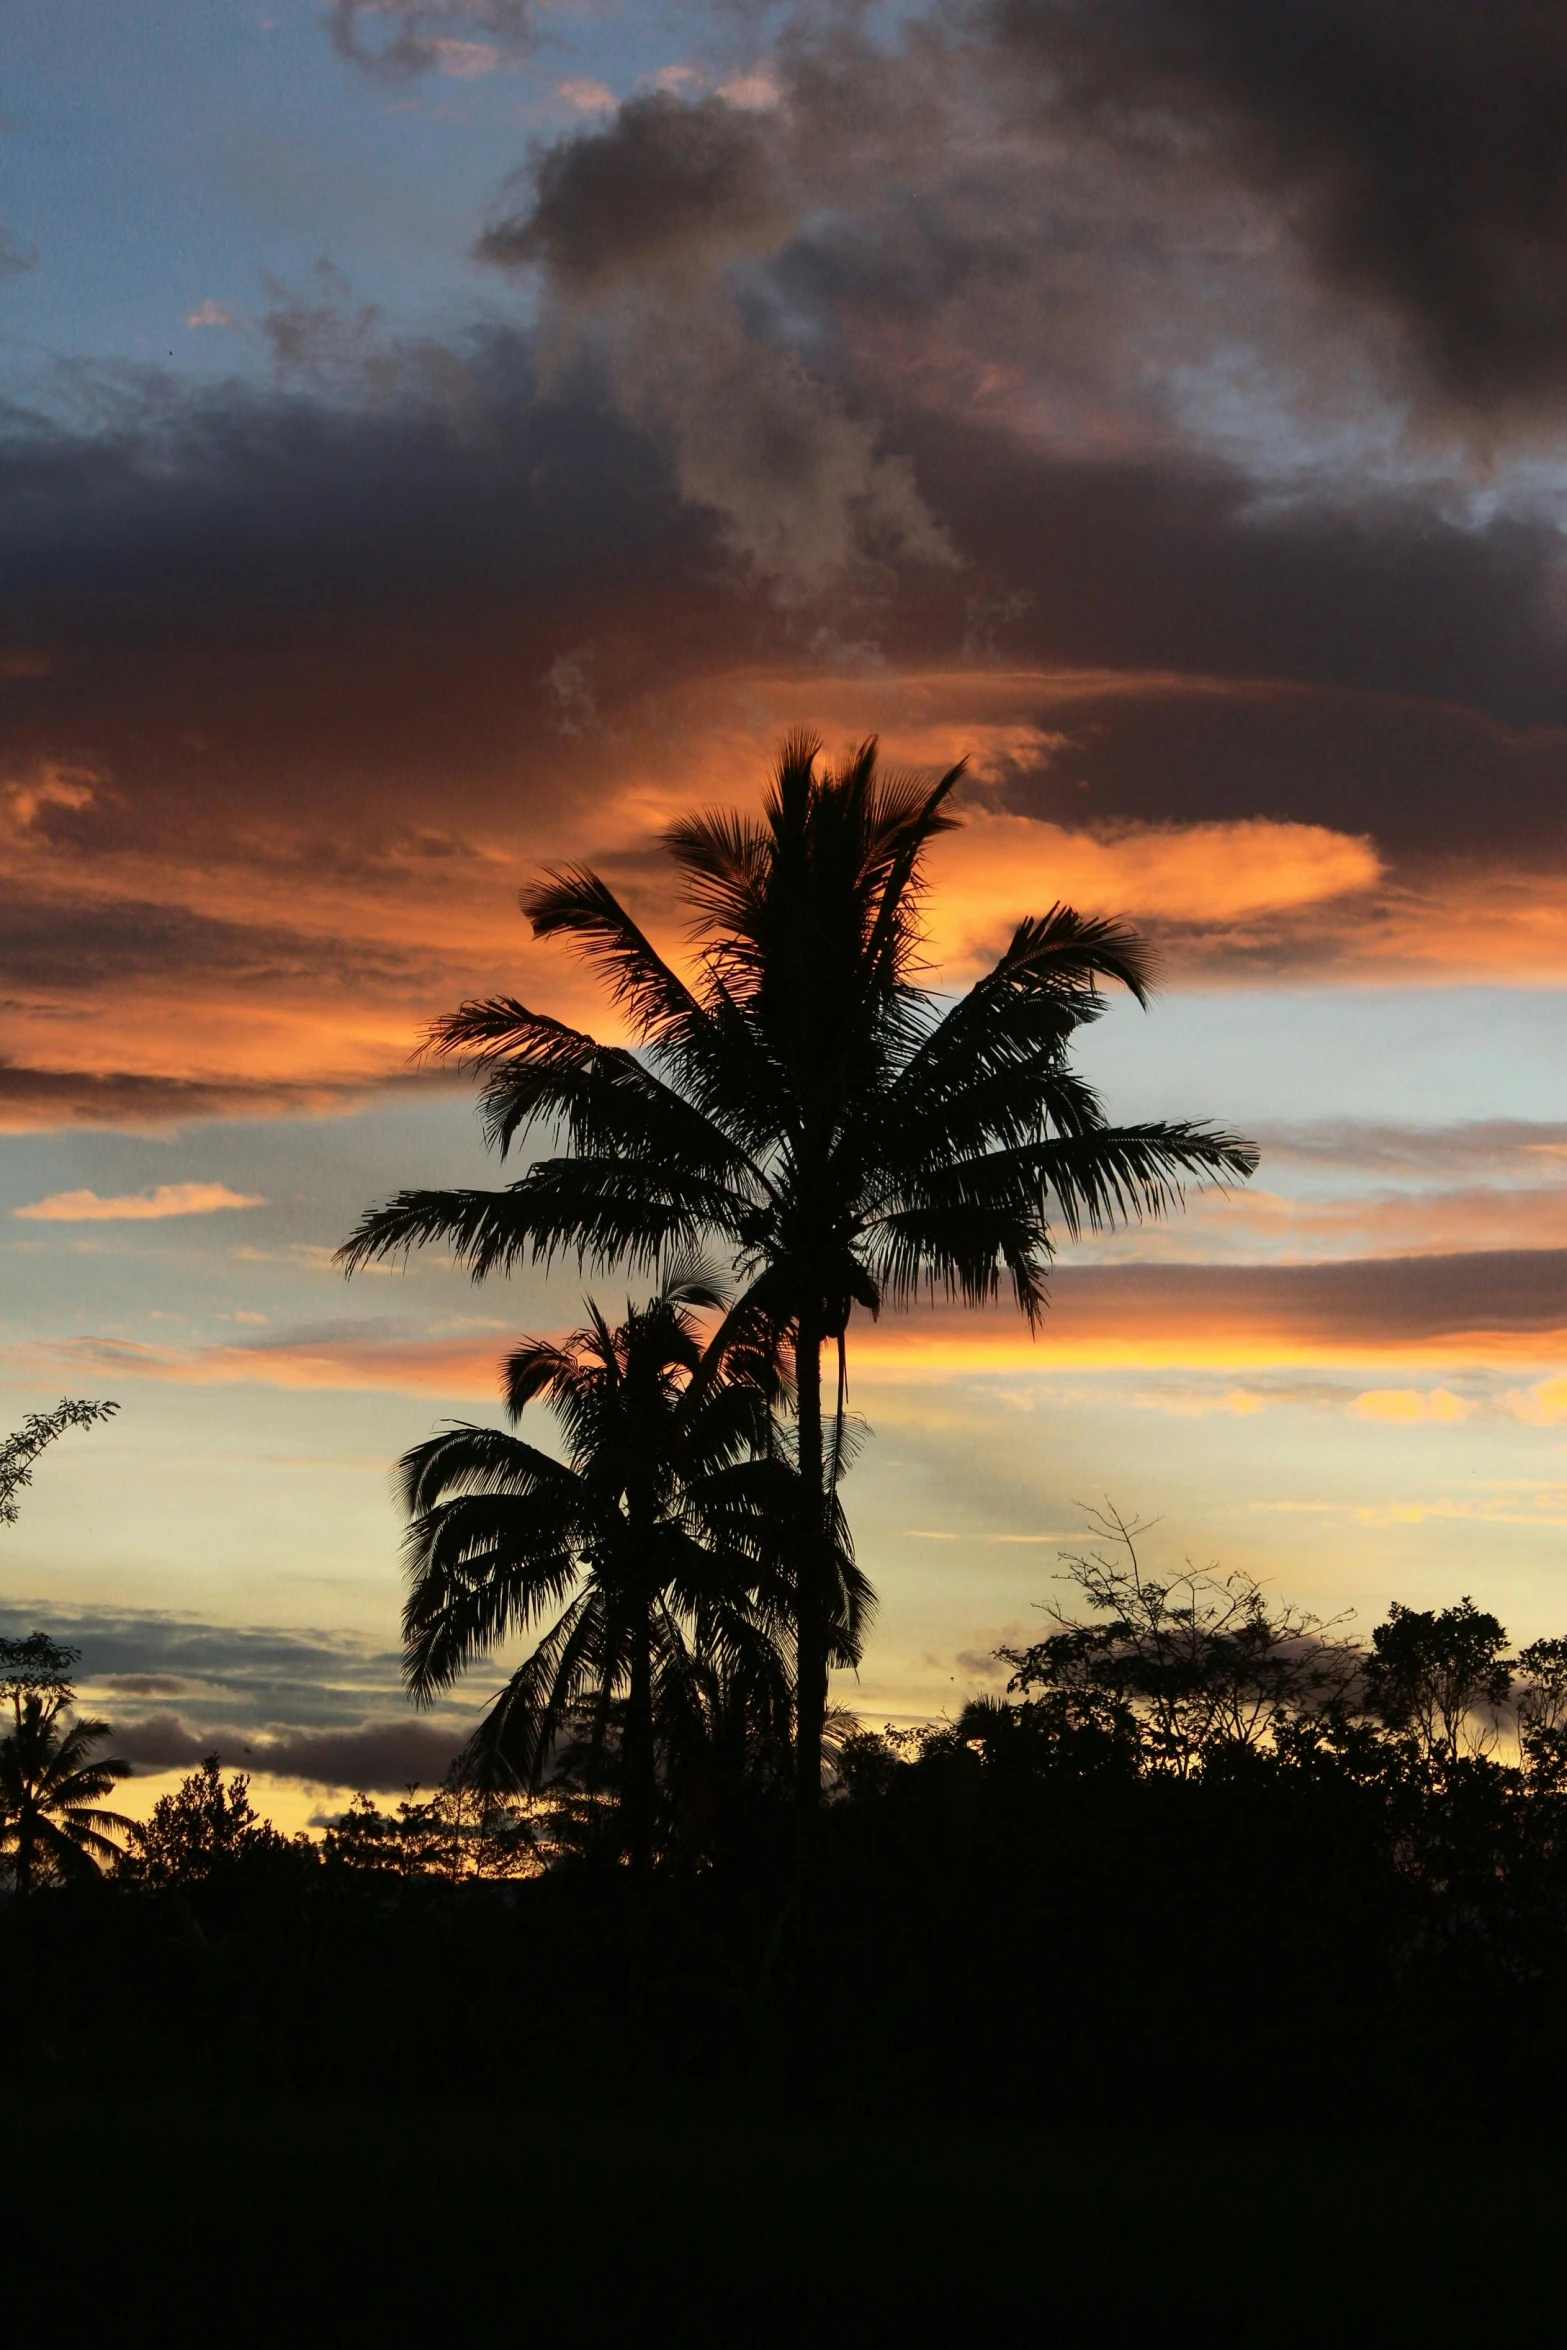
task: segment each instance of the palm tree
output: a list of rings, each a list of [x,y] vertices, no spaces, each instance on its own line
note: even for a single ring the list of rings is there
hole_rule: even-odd
[[[793,1508],[793,1471],[768,1454],[777,1376],[769,1354],[726,1335],[705,1351],[696,1315],[722,1305],[724,1292],[702,1273],[677,1267],[658,1294],[613,1330],[597,1306],[565,1344],[525,1341],[506,1364],[506,1400],[513,1425],[536,1398],[552,1406],[567,1443],[565,1462],[505,1431],[459,1423],[410,1451],[401,1463],[410,1587],[404,1618],[406,1679],[416,1699],[429,1702],[477,1657],[559,1607],[555,1621],[498,1697],[472,1743],[468,1763],[483,1782],[537,1786],[561,1737],[587,1714],[592,1744],[601,1752],[618,1712],[622,1840],[639,1875],[653,1862],[658,1722],[688,1716],[702,1670],[715,1661],[759,1671],[773,1644],[779,1594],[769,1527]],[[856,1654],[860,1582],[844,1560],[836,1622],[839,1653]]]
[[[601,878],[583,867],[555,869],[522,897],[537,936],[567,938],[602,974],[640,1049],[610,1046],[507,997],[467,1003],[434,1027],[431,1048],[476,1064],[488,1139],[502,1151],[540,1125],[566,1142],[503,1190],[406,1191],[363,1218],[341,1253],[348,1269],[430,1241],[447,1244],[477,1277],[569,1249],[583,1262],[658,1265],[672,1252],[717,1243],[730,1250],[745,1286],[731,1319],[754,1335],[765,1326],[793,1353],[799,1503],[793,1558],[797,1796],[807,1815],[818,1805],[838,1542],[836,1501],[850,1315],[937,1294],[981,1306],[1006,1283],[1032,1326],[1044,1307],[1053,1217],[1070,1235],[1172,1210],[1188,1178],[1231,1183],[1254,1171],[1256,1150],[1238,1137],[1188,1122],[1114,1126],[1067,1056],[1073,1032],[1102,1014],[1106,979],[1147,1003],[1151,959],[1133,932],[1061,905],[1019,924],[1000,959],[964,996],[946,1005],[920,981],[924,857],[944,830],[961,765],[933,782],[879,771],[873,739],[836,771],[820,771],[818,741],[799,735],[785,743],[759,825],[722,812],[686,817],[665,834],[691,909],[700,963],[690,983],[663,959]],[[836,1348],[838,1408],[824,1432],[821,1354]]]
[[[10,1853],[15,1889],[25,1896],[40,1876],[90,1877],[120,1856],[112,1837],[134,1833],[134,1822],[98,1806],[116,1782],[130,1775],[131,1764],[116,1757],[93,1758],[91,1750],[110,1734],[107,1723],[88,1717],[68,1720],[69,1690],[34,1688],[13,1692],[13,1727],[0,1746],[0,1852]]]

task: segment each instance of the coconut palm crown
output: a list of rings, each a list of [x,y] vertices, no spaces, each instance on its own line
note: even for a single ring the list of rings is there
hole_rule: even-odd
[[[132,1835],[135,1823],[101,1806],[117,1781],[130,1775],[131,1765],[120,1758],[96,1756],[93,1751],[110,1733],[107,1723],[90,1717],[69,1718],[69,1689],[32,1688],[13,1692],[11,1729],[0,1743],[0,1855],[8,1856],[15,1889],[25,1895],[41,1880],[90,1878],[121,1856],[114,1838]]]
[[[537,1399],[550,1406],[566,1446],[566,1460],[503,1430],[458,1423],[410,1451],[399,1466],[408,1514],[404,1673],[416,1698],[427,1701],[511,1633],[556,1618],[497,1699],[469,1749],[469,1774],[488,1784],[537,1786],[559,1742],[586,1722],[591,1743],[603,1747],[613,1706],[618,1712],[622,1838],[635,1868],[645,1872],[653,1858],[658,1732],[685,1728],[715,1670],[764,1690],[782,1678],[774,1635],[783,1603],[775,1530],[795,1517],[794,1470],[769,1442],[780,1385],[771,1354],[725,1335],[705,1349],[696,1315],[721,1308],[725,1292],[701,1272],[677,1267],[656,1296],[614,1328],[590,1300],[588,1322],[563,1343],[524,1341],[505,1365],[506,1401],[514,1425]],[[835,1653],[846,1663],[857,1657],[863,1588],[844,1545],[833,1622]]]
[[[664,836],[690,906],[697,965],[688,979],[660,954],[601,877],[579,866],[554,870],[522,897],[537,936],[565,938],[598,969],[635,1043],[612,1046],[507,997],[468,1002],[432,1030],[432,1049],[476,1065],[488,1141],[501,1151],[542,1129],[557,1145],[505,1189],[409,1190],[364,1217],[341,1253],[348,1269],[429,1241],[446,1245],[477,1277],[569,1250],[583,1263],[657,1266],[678,1252],[716,1244],[729,1252],[744,1286],[730,1317],[753,1331],[764,1324],[793,1352],[800,1502],[794,1546],[797,1792],[807,1811],[818,1802],[835,1570],[836,1441],[823,1440],[821,1348],[836,1344],[841,1427],[846,1331],[855,1306],[873,1315],[926,1294],[982,1306],[1008,1288],[1032,1326],[1044,1309],[1054,1222],[1071,1235],[1173,1210],[1188,1179],[1230,1184],[1252,1173],[1257,1154],[1244,1139],[1191,1121],[1117,1126],[1067,1058],[1073,1033],[1102,1014],[1107,980],[1147,1003],[1151,958],[1131,930],[1060,906],[1020,922],[996,964],[956,1001],[944,1001],[922,981],[924,862],[932,842],[955,822],[949,806],[962,766],[934,780],[882,771],[871,739],[835,771],[820,766],[820,743],[803,734],[785,742],[759,823],[717,811],[681,819]]]

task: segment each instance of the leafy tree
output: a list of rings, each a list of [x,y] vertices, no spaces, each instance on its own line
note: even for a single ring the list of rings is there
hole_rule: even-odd
[[[538,1788],[559,1743],[588,1719],[596,1752],[614,1746],[625,1847],[639,1872],[652,1865],[659,1725],[676,1716],[689,1728],[708,1668],[764,1670],[772,1647],[771,1524],[792,1506],[793,1473],[766,1454],[777,1384],[766,1352],[725,1338],[704,1351],[695,1315],[721,1304],[721,1293],[701,1272],[677,1268],[656,1297],[613,1330],[597,1307],[564,1345],[529,1340],[515,1351],[506,1368],[507,1407],[514,1425],[535,1399],[549,1403],[567,1441],[566,1461],[503,1431],[459,1423],[410,1451],[402,1462],[410,1588],[404,1616],[406,1679],[416,1699],[427,1702],[508,1635],[562,1611],[499,1696],[472,1742],[466,1766],[481,1784]],[[861,1587],[848,1560],[839,1561],[837,1623],[842,1654],[856,1653]]]
[[[63,1398],[51,1412],[30,1414],[20,1427],[0,1442],[0,1524],[17,1522],[19,1493],[31,1483],[34,1466],[42,1452],[68,1429],[88,1427],[113,1417],[120,1407],[114,1401],[92,1401]]]
[[[1463,1755],[1487,1753],[1496,1743],[1498,1710],[1509,1700],[1513,1672],[1505,1656],[1508,1634],[1494,1615],[1478,1609],[1467,1594],[1455,1605],[1439,1611],[1416,1611],[1394,1601],[1387,1620],[1372,1632],[1372,1652],[1364,1667],[1367,1703],[1388,1727],[1409,1737],[1426,1762],[1451,1765]]]
[[[1521,1650],[1516,1661],[1517,1687],[1514,1693],[1520,1744],[1526,1768],[1540,1786],[1549,1785],[1554,1791],[1567,1792],[1567,1638],[1541,1638]]]
[[[599,970],[639,1049],[609,1045],[506,997],[468,1003],[433,1029],[432,1048],[477,1066],[488,1139],[503,1152],[539,1127],[564,1138],[565,1152],[538,1159],[505,1190],[406,1191],[362,1219],[341,1254],[348,1269],[433,1241],[448,1246],[476,1277],[570,1249],[583,1262],[658,1265],[677,1252],[717,1242],[730,1251],[746,1286],[731,1316],[737,1328],[768,1331],[792,1352],[799,1478],[791,1564],[796,1673],[797,1795],[808,1816],[820,1801],[828,1666],[842,1646],[839,1480],[850,1316],[936,1294],[983,1305],[1009,1289],[1032,1324],[1043,1308],[1054,1221],[1070,1234],[1172,1209],[1187,1178],[1231,1182],[1251,1174],[1257,1154],[1238,1137],[1186,1122],[1115,1127],[1068,1059],[1073,1033],[1102,1014],[1106,980],[1147,1002],[1150,958],[1130,930],[1059,906],[1019,924],[999,961],[964,997],[946,1005],[921,982],[923,868],[931,843],[955,822],[949,805],[961,766],[933,782],[879,771],[874,740],[829,772],[812,737],[785,743],[759,825],[722,812],[685,817],[665,835],[692,911],[699,966],[689,983],[659,954],[604,881],[584,868],[558,869],[523,896],[536,936],[565,938]],[[836,1410],[824,1427],[822,1349],[836,1351]]]
[[[249,1775],[235,1772],[225,1786],[218,1755],[211,1755],[172,1792],[159,1797],[147,1821],[133,1833],[129,1872],[158,1885],[200,1883],[257,1857],[269,1858],[287,1849],[287,1839],[268,1821],[257,1814],[249,1797]]]
[[[107,1723],[89,1717],[70,1719],[74,1694],[69,1675],[80,1653],[36,1633],[24,1641],[0,1643],[0,1697],[10,1702],[11,1728],[0,1744],[0,1854],[8,1855],[14,1886],[24,1896],[41,1881],[92,1876],[120,1856],[114,1837],[132,1834],[135,1823],[100,1806],[116,1782],[130,1775],[131,1764],[119,1758],[93,1756],[93,1751],[110,1733]]]
[[[1089,1607],[1086,1621],[1052,1608],[1059,1629],[1031,1647],[998,1652],[1013,1668],[1010,1691],[1048,1709],[1038,1732],[1108,1758],[1133,1737],[1153,1769],[1187,1778],[1221,1750],[1257,1749],[1274,1743],[1282,1722],[1321,1710],[1347,1691],[1358,1665],[1357,1653],[1332,1637],[1333,1627],[1292,1607],[1275,1605],[1251,1575],[1189,1568],[1165,1581],[1144,1574],[1136,1542],[1149,1528],[1108,1507],[1089,1513],[1101,1547],[1063,1555],[1064,1572]]]

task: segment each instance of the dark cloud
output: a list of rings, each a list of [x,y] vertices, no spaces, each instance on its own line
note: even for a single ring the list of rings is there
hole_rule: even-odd
[[[221,1626],[159,1612],[0,1602],[0,1636],[20,1636],[42,1625],[81,1651],[78,1675],[84,1703],[110,1716],[116,1751],[146,1771],[189,1767],[217,1751],[226,1765],[332,1787],[359,1787],[380,1792],[439,1783],[473,1719],[450,1709],[433,1719],[413,1717],[402,1690],[398,1655],[350,1634],[301,1633],[278,1628]],[[180,1711],[147,1701],[179,1695]]]
[[[589,805],[617,725],[651,723],[660,691],[758,659],[796,663],[836,608],[827,591],[796,621],[732,573],[650,437],[608,412],[587,380],[542,397],[519,344],[470,353],[469,404],[368,410],[232,391],[98,435],[35,431],[0,452],[0,639],[48,656],[1,688],[9,771],[51,761],[106,778],[92,809],[57,812],[62,845],[202,844],[225,860],[283,859],[355,880],[454,851],[450,831],[567,795]],[[880,658],[914,664],[959,662],[976,600],[1006,617],[988,633],[987,661],[1168,672],[1172,691],[1127,699],[1107,673],[1103,700],[1065,728],[1080,749],[1041,780],[1048,813],[1062,784],[1091,786],[1066,811],[1079,819],[1281,813],[1371,831],[1404,847],[1550,839],[1559,825],[1566,709],[1555,533],[1507,518],[1474,528],[1421,499],[1263,501],[1237,469],[1168,454],[1157,461],[1069,461],[1004,430],[905,417],[894,452],[963,560],[961,570],[914,566],[895,577],[876,617]],[[299,942],[208,916],[104,916],[94,955],[209,959],[237,970],[252,955],[287,970]],[[75,952],[76,915],[17,914],[17,951],[52,967]],[[595,740],[560,703],[562,658],[591,680]],[[1290,689],[1241,701],[1181,686],[1203,678]]]
[[[265,1117],[323,1111],[361,1099],[367,1087],[353,1084],[207,1081],[115,1071],[86,1071],[21,1065],[0,1060],[0,1127],[45,1127],[54,1125],[157,1126],[218,1117]]]
[[[1220,164],[1281,201],[1319,269],[1336,285],[1390,306],[1406,324],[1435,380],[1461,400],[1483,407],[1518,394],[1560,399],[1567,380],[1567,18],[1553,0],[1424,0],[1109,0],[1001,0],[988,14],[1009,60],[1032,71],[1054,109],[1087,119],[1122,148],[1183,148],[1199,171]]]
[[[1300,1343],[1388,1346],[1489,1333],[1550,1334],[1567,1327],[1567,1250],[1519,1250],[1347,1260],[1314,1264],[1230,1266],[1168,1264],[1062,1268],[1052,1277],[1052,1309],[1041,1338],[1041,1367],[1047,1367],[1051,1331],[1091,1333],[1134,1327],[1141,1335],[1257,1332]]]
[[[606,125],[569,135],[543,150],[523,182],[524,202],[493,221],[478,242],[478,257],[504,267],[540,265],[560,292],[598,294],[626,282],[685,280],[711,262],[778,243],[791,215],[778,139],[770,116],[734,107],[718,96],[686,101],[661,91],[625,102]]]
[[[0,940],[0,986],[61,991],[92,990],[160,973],[183,971],[194,984],[213,976],[261,989],[300,984],[361,988],[406,982],[429,971],[429,954],[349,936],[323,939],[262,922],[222,920],[155,902],[47,903],[11,907]]]
[[[369,803],[387,829],[446,821],[457,776],[469,808],[513,790],[545,701],[542,677],[562,649],[607,636],[606,672],[635,612],[631,667],[680,671],[700,644],[737,651],[753,642],[722,591],[711,533],[683,505],[655,451],[581,377],[541,396],[526,346],[499,336],[452,354],[461,392],[437,398],[420,385],[370,408],[295,393],[270,396],[231,387],[188,401],[156,394],[121,403],[97,429],[19,425],[0,446],[0,591],[3,641],[47,657],[49,669],[4,684],[7,770],[60,759],[107,779],[138,838],[160,807],[264,832],[266,819]],[[355,850],[386,833],[356,826]],[[320,823],[323,852],[339,825]]]
[[[269,1738],[249,1737],[232,1727],[198,1731],[170,1712],[113,1727],[114,1749],[143,1770],[158,1771],[192,1767],[215,1752],[225,1767],[302,1781],[313,1786],[387,1792],[440,1785],[461,1743],[460,1736],[418,1720],[370,1723],[353,1730]]]

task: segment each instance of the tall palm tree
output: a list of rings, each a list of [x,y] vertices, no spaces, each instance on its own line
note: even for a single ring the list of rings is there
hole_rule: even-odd
[[[688,982],[660,955],[604,882],[587,868],[558,868],[522,897],[537,936],[566,938],[600,971],[639,1048],[609,1046],[507,997],[467,1003],[432,1030],[432,1048],[476,1063],[488,1138],[500,1151],[541,1125],[566,1143],[503,1190],[406,1191],[363,1218],[341,1253],[348,1269],[432,1240],[448,1245],[476,1276],[569,1249],[585,1262],[657,1265],[673,1251],[718,1243],[730,1251],[745,1285],[734,1316],[753,1331],[765,1323],[793,1353],[800,1505],[794,1544],[797,1796],[807,1814],[819,1803],[836,1550],[836,1490],[849,1316],[933,1294],[984,1305],[1007,1283],[1031,1325],[1044,1308],[1054,1218],[1070,1235],[1172,1210],[1188,1178],[1230,1183],[1252,1173],[1257,1153],[1239,1137],[1190,1122],[1114,1126],[1067,1056],[1073,1032],[1102,1013],[1109,979],[1147,1003],[1150,957],[1127,927],[1061,906],[1020,923],[996,965],[954,1003],[921,984],[923,866],[931,842],[955,822],[948,806],[962,766],[932,782],[879,771],[874,739],[834,772],[821,770],[819,742],[799,735],[785,743],[759,825],[722,812],[686,817],[665,834],[693,915],[699,967]],[[837,1350],[837,1408],[831,1437],[823,1430],[823,1347]]]
[[[9,1853],[16,1890],[25,1896],[41,1876],[90,1877],[120,1856],[113,1837],[131,1835],[135,1823],[99,1806],[116,1782],[130,1775],[132,1765],[120,1758],[93,1756],[92,1750],[110,1734],[108,1723],[88,1717],[68,1719],[69,1690],[35,1688],[13,1693],[12,1728],[0,1745],[0,1853]]]
[[[772,1643],[778,1595],[770,1526],[793,1509],[793,1471],[767,1450],[778,1379],[769,1353],[727,1335],[705,1351],[696,1315],[724,1303],[724,1293],[703,1274],[677,1267],[658,1294],[614,1329],[591,1302],[588,1323],[562,1344],[525,1341],[506,1364],[506,1403],[514,1425],[535,1399],[552,1407],[566,1441],[566,1461],[504,1431],[460,1423],[410,1451],[401,1462],[410,1586],[404,1617],[406,1681],[426,1703],[484,1652],[558,1608],[554,1622],[499,1696],[474,1740],[469,1760],[488,1782],[537,1784],[559,1737],[587,1711],[595,1744],[603,1748],[613,1707],[619,1712],[622,1839],[637,1872],[653,1861],[659,1719],[688,1716],[701,1669],[714,1659],[758,1670]],[[845,1657],[856,1653],[860,1584],[847,1558],[840,1562],[836,1641]]]

